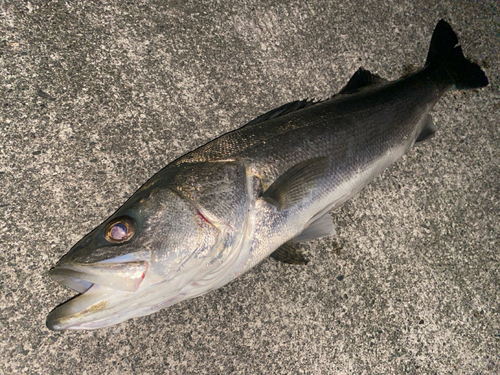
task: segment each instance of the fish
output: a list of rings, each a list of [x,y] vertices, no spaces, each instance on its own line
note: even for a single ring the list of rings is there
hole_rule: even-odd
[[[476,89],[489,85],[484,70],[464,56],[456,34],[446,21],[440,19],[433,32],[425,65],[419,71],[390,82],[360,67],[339,93],[324,101],[300,100],[285,104],[258,117],[238,129],[225,134],[171,162],[140,187],[116,212],[77,243],[48,272],[51,279],[78,292],[75,297],[53,309],[47,316],[46,325],[50,330],[88,330],[108,327],[130,319],[148,315],[184,300],[199,296],[224,286],[270,256],[285,263],[307,264],[296,244],[335,234],[335,227],[330,213],[353,196],[416,144],[430,138],[436,131],[430,112],[441,97],[452,89]]]

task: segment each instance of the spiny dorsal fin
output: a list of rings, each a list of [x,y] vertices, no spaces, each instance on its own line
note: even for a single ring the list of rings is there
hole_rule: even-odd
[[[297,264],[306,265],[308,262],[301,253],[298,249],[298,245],[287,242],[281,246],[270,255],[273,258],[284,263],[291,264]]]
[[[294,101],[283,105],[277,108],[267,112],[259,116],[245,125],[251,125],[273,119],[301,109],[306,108],[313,105],[318,103],[305,99],[307,100]]]
[[[274,119],[305,108],[324,102],[325,101],[314,101],[307,99],[303,100],[299,100],[287,103],[275,109],[269,111],[257,117],[244,126],[252,125]],[[388,81],[378,76],[371,73],[363,68],[359,68],[357,72],[354,74],[346,85],[338,94],[351,94],[356,92],[360,89],[367,86],[384,83],[388,82]]]
[[[275,206],[278,211],[286,210],[298,203],[310,195],[313,189],[317,186],[318,182],[324,175],[328,168],[328,158],[324,157],[319,157],[304,161],[292,167],[276,179],[263,194],[262,198],[271,204]]]
[[[377,75],[372,74],[370,71],[364,69],[364,68],[360,67],[354,74],[347,83],[342,90],[340,90],[339,94],[352,94],[358,92],[362,88],[372,85],[387,83],[388,81],[384,79]]]

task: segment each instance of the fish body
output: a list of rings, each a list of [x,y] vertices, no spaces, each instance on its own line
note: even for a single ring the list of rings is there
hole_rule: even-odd
[[[334,234],[335,230],[329,213],[354,195],[413,146],[434,133],[430,111],[443,94],[452,88],[465,89],[487,86],[488,81],[482,69],[464,58],[454,32],[446,22],[441,20],[434,31],[426,64],[422,70],[391,83],[360,68],[338,95],[319,103],[304,101],[292,102],[259,117],[239,129],[226,134],[172,162],[150,179],[114,214],[80,241],[48,273],[53,279],[79,292],[78,296],[54,309],[47,318],[47,326],[53,330],[102,328],[136,317],[147,315],[180,301],[201,295],[224,285],[253,267],[270,255],[290,263],[303,263],[292,244]]]

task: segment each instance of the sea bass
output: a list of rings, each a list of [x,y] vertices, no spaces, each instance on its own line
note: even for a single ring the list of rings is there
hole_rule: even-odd
[[[289,263],[306,263],[293,244],[335,234],[335,229],[329,213],[353,196],[414,145],[432,135],[435,131],[429,112],[444,93],[451,89],[472,89],[486,86],[489,82],[481,68],[464,57],[456,35],[448,23],[442,20],[435,27],[424,69],[390,83],[360,67],[340,93],[323,102],[296,101],[264,114],[242,127],[218,138],[170,163],[148,181],[115,213],[76,244],[48,273],[52,279],[78,292],[77,296],[54,309],[47,317],[47,328],[54,330],[104,328],[135,317],[144,316],[181,301],[198,296],[221,287],[253,267],[270,255]]]

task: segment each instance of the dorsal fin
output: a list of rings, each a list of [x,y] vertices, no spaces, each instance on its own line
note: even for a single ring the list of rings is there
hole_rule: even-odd
[[[389,82],[377,75],[372,74],[370,71],[364,69],[364,68],[360,67],[353,75],[348,82],[344,87],[338,94],[352,94],[358,92],[362,88],[372,85],[383,84]]]
[[[306,100],[294,101],[283,105],[275,109],[269,111],[259,116],[245,125],[251,125],[273,119],[287,114],[313,105],[318,103],[307,99]]]
[[[245,125],[246,126],[252,125],[274,119],[305,108],[324,102],[325,101],[314,101],[307,99],[303,100],[299,100],[287,103],[275,109],[269,111],[255,118]],[[351,94],[357,92],[362,88],[370,85],[374,85],[388,82],[388,81],[376,75],[375,75],[361,67],[354,74],[343,89],[337,94]]]

